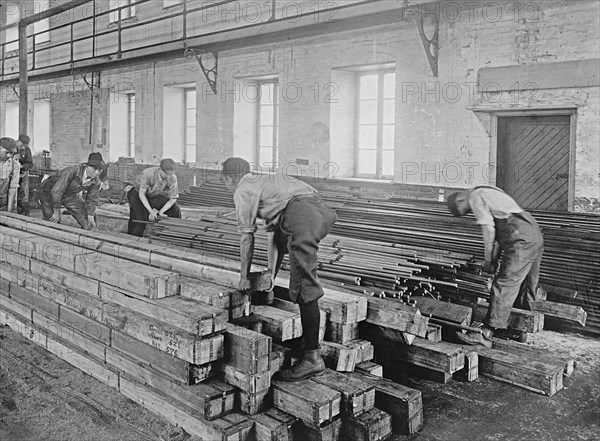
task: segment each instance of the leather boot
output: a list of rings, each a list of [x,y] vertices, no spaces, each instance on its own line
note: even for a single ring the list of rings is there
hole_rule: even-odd
[[[291,368],[282,370],[278,373],[276,380],[291,382],[301,381],[321,372],[324,371],[325,367],[324,361],[320,355],[320,351],[318,350],[305,350],[303,358],[292,366]]]

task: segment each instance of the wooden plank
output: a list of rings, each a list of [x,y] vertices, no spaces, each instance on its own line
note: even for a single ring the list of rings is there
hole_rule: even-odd
[[[364,361],[366,362],[357,363],[355,367],[355,371],[360,373],[373,375],[379,377],[383,377],[383,368],[381,364],[375,363],[371,361]]]
[[[193,385],[183,385],[169,378],[155,369],[138,361],[119,351],[112,348],[106,348],[106,362],[127,374],[134,380],[153,388],[186,405],[191,414],[209,420],[217,418],[233,411],[235,394],[233,387],[221,382],[206,382]]]
[[[49,334],[47,341],[47,349],[51,352],[75,367],[115,389],[119,389],[119,374],[105,365],[102,360],[98,359],[89,353],[84,353],[72,345],[59,338]]]
[[[293,427],[300,421],[295,417],[276,408],[271,408],[264,412],[249,417],[255,422],[255,431],[256,441],[294,441],[293,434]]]
[[[446,373],[453,374],[464,367],[464,350],[456,345],[444,342],[432,342],[428,340],[417,337],[411,346],[398,343],[394,343],[391,349],[397,358],[408,363]]]
[[[375,405],[377,408],[383,410],[391,415],[392,419],[392,431],[396,434],[412,435],[418,431],[422,425],[423,419],[423,413],[422,396],[420,391],[404,386],[387,379],[355,372],[348,375],[358,378],[367,383],[374,385],[376,390]]]
[[[107,346],[109,346],[111,342],[111,331],[108,326],[103,324],[66,307],[59,305],[59,321],[81,333],[98,341]]]
[[[14,331],[35,343],[45,348],[47,345],[47,335],[45,331],[36,325],[32,324],[28,319],[15,313],[7,311],[0,310],[0,324],[8,326]]]
[[[202,338],[196,335],[171,326],[144,315],[112,303],[105,303],[104,308],[104,323],[114,329],[148,344],[161,351],[194,364],[203,364],[222,359],[224,352],[224,338],[222,334],[216,334]]]
[[[422,315],[468,326],[472,321],[472,309],[469,307],[452,303],[445,302],[422,296],[414,296],[410,298],[415,302]]]
[[[315,427],[320,427],[322,424],[330,422],[340,413],[341,395],[340,393],[326,386],[307,380],[296,382],[287,382],[273,381],[273,402],[275,407],[300,419],[306,424]]]
[[[346,345],[349,348],[357,350],[356,364],[368,361],[371,361],[374,357],[374,348],[372,344],[368,340],[360,339],[356,339],[348,342]]]
[[[143,363],[152,367],[162,373],[167,375],[172,379],[176,381],[187,385],[195,383],[192,371],[193,365],[183,360],[179,359],[118,331],[112,330],[112,336],[111,347]],[[202,380],[207,378],[212,371],[212,365],[208,363],[209,372]]]
[[[315,382],[326,386],[341,393],[342,397],[341,406],[341,414],[350,417],[357,417],[361,414],[370,410],[374,407],[375,399],[375,387],[356,378],[328,369],[326,371],[311,378]]]
[[[30,308],[35,311],[43,313],[58,318],[59,316],[59,305],[53,301],[46,298],[36,293],[20,287],[11,284],[10,291],[10,298],[17,302]]]
[[[321,354],[325,362],[325,365],[331,369],[341,372],[352,372],[355,367],[358,354],[358,349],[349,347],[345,345],[341,345],[333,342],[322,341],[321,344]]]
[[[325,334],[325,339],[329,341],[335,342],[341,344],[345,344],[351,340],[359,338],[359,323],[355,323],[343,324],[330,321],[327,321],[326,329]]]
[[[249,294],[245,294],[239,291],[203,280],[187,277],[180,277],[180,295],[184,297],[199,301],[221,309],[229,309],[232,307],[248,304],[250,300]]]
[[[53,283],[67,287],[89,295],[98,296],[99,294],[99,282],[95,280],[74,273],[44,262],[32,260],[31,265],[31,273],[39,277],[42,277],[53,282]]]
[[[57,284],[47,279],[39,277],[39,296],[55,303],[57,307],[61,305],[92,319],[99,322],[103,322],[103,312],[104,302],[97,298],[80,292],[72,288]],[[49,314],[57,317],[59,314]]]
[[[336,291],[328,288],[324,288],[324,296],[319,299],[319,307],[328,313],[329,321],[343,324],[355,323],[363,321],[367,318],[367,299],[364,297],[342,292]]]
[[[18,279],[19,269],[8,264],[4,262],[0,266],[0,278],[10,282],[18,283]],[[6,296],[8,296],[8,292],[6,292]]]
[[[359,416],[346,418],[343,422],[342,427],[342,435],[344,440],[351,441],[381,441],[388,438],[392,435],[391,418],[390,414],[375,408],[366,412]]]
[[[491,348],[518,355],[523,355],[538,359],[545,363],[562,367],[564,375],[571,376],[574,371],[575,363],[575,359],[564,352],[554,349],[552,351],[521,343],[510,340],[492,338],[493,347]]]
[[[263,321],[263,333],[272,337],[274,341],[281,342],[297,338],[302,336],[302,327],[299,313],[293,313],[269,306],[262,306],[252,305],[250,310],[253,316]]]
[[[269,336],[244,328],[229,323],[227,329],[224,335],[225,339],[225,351],[226,357],[225,362],[241,372],[248,374],[253,374],[265,372],[270,369],[270,356],[272,348],[272,340]]]
[[[249,415],[254,415],[260,412],[264,412],[272,406],[272,402],[270,389],[268,389],[253,394],[242,391],[238,391],[239,407],[240,411]]]
[[[179,283],[177,274],[156,268],[152,268],[133,262],[122,260],[115,263],[115,257],[94,252],[75,256],[75,267],[74,272],[108,284],[152,299],[156,299],[178,294]]]
[[[15,314],[26,319],[30,322],[32,319],[32,308],[28,307],[9,298],[5,294],[0,297],[0,309],[14,315]]]
[[[545,317],[550,317],[571,322],[575,322],[583,326],[585,326],[587,318],[587,313],[583,308],[579,306],[543,300],[533,302],[532,309],[537,312],[544,314]]]
[[[370,297],[368,301],[368,315],[366,321],[376,325],[389,328],[394,329],[421,337],[425,337],[427,334],[428,319],[422,315],[418,309],[401,303],[395,300],[381,299]]]
[[[479,377],[479,366],[478,359],[477,348],[470,347],[464,347],[465,353],[465,367],[452,375],[455,380],[466,382],[471,382],[477,380]]]
[[[507,66],[480,68],[478,72],[478,92],[485,91],[487,86],[493,84],[493,91],[528,90],[539,90],[543,89],[592,87],[600,85],[600,60],[596,59],[565,61],[537,64]]]
[[[224,330],[228,320],[227,313],[218,308],[179,296],[173,296],[154,300],[128,292],[101,282],[100,287],[100,298],[151,317],[156,320],[199,336],[203,336]]]
[[[121,393],[156,414],[183,428],[188,433],[207,440],[222,441],[249,441],[251,429],[254,423],[240,415],[237,420],[231,420],[233,413],[212,421],[206,421],[193,416],[174,401],[159,392],[151,390],[135,381],[122,377],[120,387]]]
[[[519,331],[528,332],[537,332],[543,330],[544,316],[542,313],[512,308],[509,318],[508,325],[509,328]],[[484,319],[487,313],[488,306],[485,304],[473,305],[473,320],[483,322]]]
[[[396,369],[402,372],[406,375],[410,377],[418,378],[441,384],[445,384],[452,380],[453,376],[447,372],[410,363],[403,361],[397,361],[392,365],[384,364],[385,371],[389,373],[392,369]]]
[[[32,259],[28,257],[18,253],[2,249],[0,249],[0,260],[1,266],[10,265],[15,268],[21,271],[30,271],[31,263]]]
[[[249,394],[255,394],[261,392],[263,392],[269,388],[271,384],[271,375],[270,371],[254,374],[247,374],[238,370],[227,364],[223,364],[224,381],[236,387]]]
[[[89,353],[101,360],[105,360],[105,350],[106,346],[102,343],[79,332],[63,323],[59,322],[56,318],[44,315],[34,311],[33,314],[33,322],[48,333],[52,334],[69,343],[75,346],[82,351]]]
[[[309,425],[302,421],[301,421],[293,427],[293,440],[312,441],[341,441],[341,435],[342,419],[340,418],[324,424],[320,427],[316,427]]]
[[[563,388],[563,367],[545,363],[534,357],[523,355],[517,355],[495,349],[479,348],[477,350],[479,358],[479,370],[480,374],[549,396],[552,396]]]

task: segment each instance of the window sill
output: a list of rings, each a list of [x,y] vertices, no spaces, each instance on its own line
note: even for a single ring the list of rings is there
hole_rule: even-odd
[[[109,29],[118,28],[119,26],[119,22],[122,26],[123,25],[131,24],[139,22],[137,16],[133,16],[135,17],[131,17],[125,18],[119,21],[115,21],[108,24],[107,27]]]

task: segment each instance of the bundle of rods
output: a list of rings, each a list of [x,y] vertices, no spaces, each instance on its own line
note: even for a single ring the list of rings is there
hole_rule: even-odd
[[[453,217],[443,202],[400,199],[369,199],[353,197],[346,192],[327,190],[319,192],[321,196],[337,213],[338,219],[331,232],[322,242],[319,257],[321,278],[336,283],[342,283],[349,289],[395,296],[399,292],[417,295],[429,295],[436,298],[468,298],[489,297],[489,275],[478,274],[480,267],[475,263],[483,260],[483,247],[480,228],[471,215],[460,218]],[[600,217],[592,214],[552,212],[530,210],[544,233],[544,253],[541,268],[541,282],[550,287],[548,299],[581,306],[588,312],[588,327],[600,328]],[[239,237],[235,220],[216,216],[202,216],[203,220],[185,221],[169,219],[154,225],[152,237],[186,247],[199,249],[203,252],[239,259]],[[233,198],[221,182],[204,182],[201,187],[193,187],[180,198],[181,205],[222,207],[233,211]],[[266,235],[256,239],[255,263],[266,264]]]

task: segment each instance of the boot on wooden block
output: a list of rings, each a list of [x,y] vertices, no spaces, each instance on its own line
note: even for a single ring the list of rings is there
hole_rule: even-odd
[[[324,371],[325,365],[318,349],[316,350],[305,350],[303,358],[292,366],[291,368],[282,370],[278,373],[277,380],[291,382],[300,381],[309,378],[314,375]]]

